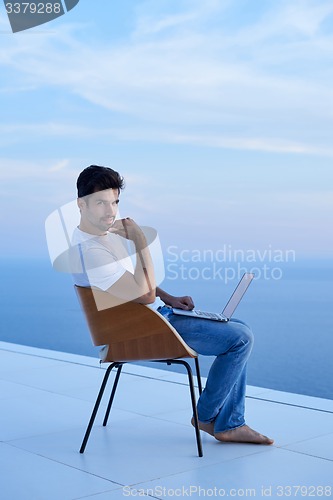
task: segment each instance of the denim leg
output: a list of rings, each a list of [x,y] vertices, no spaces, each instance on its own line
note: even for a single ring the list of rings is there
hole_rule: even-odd
[[[214,421],[214,432],[221,432],[241,426],[245,424],[244,414],[245,408],[246,373],[246,364],[251,352],[253,343],[253,335],[249,327],[241,321],[233,319],[226,323],[175,315],[170,309],[166,311],[164,307],[161,312],[170,322],[190,347],[200,354],[216,357],[209,371],[206,386],[198,402],[198,412],[199,420],[206,423]]]

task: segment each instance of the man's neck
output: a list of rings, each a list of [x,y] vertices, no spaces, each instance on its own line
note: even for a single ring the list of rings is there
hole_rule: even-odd
[[[102,236],[107,234],[107,231],[104,231],[100,230],[94,226],[88,224],[81,220],[79,225],[78,228],[79,229],[84,232],[93,235],[98,236]]]

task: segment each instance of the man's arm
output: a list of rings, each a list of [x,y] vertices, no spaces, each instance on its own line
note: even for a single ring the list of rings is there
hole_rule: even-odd
[[[177,308],[185,310],[192,310],[194,307],[193,299],[189,296],[176,297],[169,294],[160,288],[158,286],[156,289],[156,296],[160,297],[161,299],[165,304],[175,308]]]
[[[156,297],[155,292],[156,288],[153,264],[145,236],[140,227],[131,219],[127,218],[116,221],[108,231],[119,235],[127,239],[132,240],[135,246],[137,258],[134,274],[126,271],[122,277],[113,285],[108,290],[108,292],[119,297],[128,300],[132,300],[144,304],[153,303]]]

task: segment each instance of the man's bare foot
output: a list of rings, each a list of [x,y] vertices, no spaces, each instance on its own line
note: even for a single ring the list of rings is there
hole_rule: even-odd
[[[244,443],[263,444],[270,445],[274,443],[274,440],[267,437],[255,431],[248,426],[246,425],[228,431],[215,433],[214,435],[216,439],[222,442],[235,442]]]
[[[199,420],[199,429],[211,435],[212,436],[214,436],[214,422],[206,423],[200,422]],[[192,416],[191,423],[194,427],[194,419]]]

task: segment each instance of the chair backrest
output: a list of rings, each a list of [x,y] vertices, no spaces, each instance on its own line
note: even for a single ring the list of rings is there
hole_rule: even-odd
[[[118,361],[154,360],[187,357],[196,357],[197,355],[183,340],[178,333],[162,315],[146,306],[135,302],[127,302],[123,304],[98,310],[95,302],[101,303],[109,301],[110,297],[109,293],[87,287],[74,286],[76,291],[87,321],[94,345],[109,345],[107,356],[103,361],[107,362]]]

